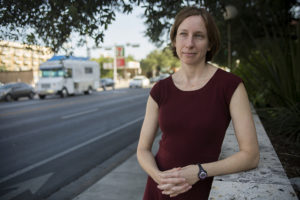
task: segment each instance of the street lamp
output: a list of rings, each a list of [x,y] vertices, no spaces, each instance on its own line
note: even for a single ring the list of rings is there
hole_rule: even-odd
[[[238,12],[236,8],[237,7],[235,7],[231,5],[227,5],[226,7],[225,5],[225,12],[223,14],[224,19],[227,21],[227,27],[228,43],[228,66],[230,69],[230,70],[232,69],[231,58],[232,54],[231,56],[231,20],[237,16]]]

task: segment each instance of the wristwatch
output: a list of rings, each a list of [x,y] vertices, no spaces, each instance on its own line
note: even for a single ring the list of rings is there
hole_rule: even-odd
[[[198,178],[201,180],[203,180],[207,177],[207,173],[203,168],[200,163],[197,164],[199,168]]]

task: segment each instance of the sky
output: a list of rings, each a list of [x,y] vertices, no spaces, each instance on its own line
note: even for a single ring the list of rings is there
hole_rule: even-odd
[[[132,12],[133,13],[128,14],[116,13],[116,17],[112,24],[108,25],[108,29],[105,31],[104,42],[101,46],[110,47],[116,45],[125,45],[128,43],[141,45],[138,48],[128,47],[125,46],[125,56],[133,55],[135,59],[140,60],[144,58],[152,51],[156,49],[155,45],[151,43],[147,37],[142,33],[147,29],[143,22],[142,13],[143,15],[143,9],[139,7],[135,7]],[[110,51],[102,49],[91,49],[91,58],[98,58],[102,54],[113,56],[113,50]],[[84,47],[79,47],[74,50],[74,55],[77,56],[87,57],[87,51],[85,45]],[[88,46],[91,47],[95,46],[94,41],[89,39],[88,42]],[[76,39],[72,41],[73,48],[75,47]]]
[[[116,19],[111,23],[113,24],[108,25],[108,29],[104,33],[104,42],[101,46],[107,47],[111,47],[115,45],[124,45],[128,43],[135,44],[139,44],[140,46],[139,48],[127,47],[125,45],[125,56],[133,55],[135,59],[140,60],[144,58],[152,51],[157,48],[149,40],[143,33],[146,29],[146,27],[143,22],[145,20],[142,16],[144,11],[143,8],[135,6],[131,14],[124,14],[116,12]],[[91,58],[98,58],[101,54],[108,55],[112,57],[114,53],[113,50],[109,51],[102,49],[91,49]],[[86,47],[76,47],[76,35],[75,38],[72,42],[72,46],[75,47],[74,54],[76,56],[80,56],[87,57],[87,52]],[[88,39],[88,46],[91,47],[95,46],[95,45],[92,39]],[[299,8],[298,6],[294,9],[299,15]],[[58,53],[64,54],[64,52],[60,52]],[[300,0],[296,1],[300,3]]]

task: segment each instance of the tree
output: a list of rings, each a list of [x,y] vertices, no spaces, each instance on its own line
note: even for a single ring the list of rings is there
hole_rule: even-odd
[[[148,54],[146,58],[142,60],[141,61],[141,67],[142,69],[144,74],[145,74],[149,77],[157,76],[161,72],[171,72],[175,70],[173,69],[179,67],[179,60],[173,56],[171,51],[168,47],[163,50],[155,50]]]
[[[255,37],[264,37],[264,27],[273,28],[269,25],[275,22],[284,29],[291,18],[290,8],[298,4],[296,0],[250,0],[246,1],[232,0],[180,0],[176,1],[170,0],[129,0],[125,1],[95,0],[66,0],[62,1],[58,0],[39,1],[31,0],[0,0],[0,39],[6,39],[17,40],[21,36],[22,41],[32,44],[43,44],[49,46],[56,52],[63,47],[63,44],[69,40],[72,33],[78,33],[83,38],[79,41],[79,45],[83,45],[85,41],[85,36],[89,36],[95,40],[96,46],[103,42],[104,32],[115,18],[115,12],[119,11],[127,14],[131,12],[134,6],[142,6],[145,10],[144,17],[146,26],[145,35],[158,46],[162,45],[164,41],[168,41],[168,34],[172,23],[176,14],[183,6],[194,5],[205,7],[213,14],[220,29],[223,43],[222,50],[217,58],[220,62],[225,63],[226,54],[227,34],[226,22],[223,17],[224,9],[226,5],[231,4],[238,8],[239,14],[236,18],[231,21],[232,25],[232,48],[234,52],[237,52],[236,56],[246,54],[244,50],[255,47],[249,39],[248,32],[251,31]],[[246,27],[241,24],[246,24]]]
[[[294,0],[250,0],[246,1],[232,0],[192,0],[186,1],[182,0],[176,1],[170,1],[166,0],[162,1],[157,1],[153,0],[144,2],[143,6],[145,9],[145,23],[147,26],[146,35],[154,42],[158,45],[162,45],[168,36],[171,25],[176,14],[183,6],[192,5],[202,6],[208,9],[214,17],[221,34],[222,43],[221,50],[215,59],[221,64],[227,64],[226,59],[228,54],[227,47],[228,39],[227,30],[227,21],[224,20],[223,13],[224,15],[226,5],[234,5],[238,11],[238,16],[230,21],[232,29],[231,33],[232,41],[232,52],[234,52],[234,57],[247,56],[249,49],[256,49],[255,44],[251,41],[250,34],[255,38],[265,39],[265,28],[271,33],[274,25],[280,28],[280,31],[285,31],[292,18],[290,10],[294,5],[300,5]]]
[[[133,55],[128,55],[125,59],[125,61],[126,63],[132,61],[136,61],[136,60]]]
[[[112,78],[113,76],[113,70],[111,69],[105,69],[103,68],[104,64],[105,63],[111,63],[113,66],[114,58],[112,57],[108,57],[100,56],[100,57],[96,59],[94,58],[91,60],[98,62],[100,67],[101,77],[104,78],[104,77],[108,78]],[[125,58],[125,62],[134,61],[135,61],[135,60],[134,56],[130,55],[129,55]],[[123,70],[118,69],[118,74],[120,74],[121,75]]]
[[[97,45],[103,41],[104,31],[115,18],[115,11],[120,11],[124,13],[130,13],[136,0],[121,1],[99,0],[46,0],[41,1],[29,0],[0,0],[0,39],[21,40],[30,44],[43,44],[50,47],[55,52],[62,48],[64,43],[66,43],[70,39],[71,33],[76,32],[84,39],[79,40],[79,45],[82,45],[85,41],[84,37],[87,35],[94,39]]]
[[[0,65],[0,72],[6,71],[6,67],[4,65]]]
[[[100,73],[102,78],[106,77],[108,78],[112,78],[113,76],[113,70],[105,69],[103,68],[103,64],[106,63],[113,63],[113,58],[101,56],[102,57],[100,57],[96,59],[91,59],[99,63],[100,69]]]

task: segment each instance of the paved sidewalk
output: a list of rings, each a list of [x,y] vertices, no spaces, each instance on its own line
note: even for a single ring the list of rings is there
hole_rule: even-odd
[[[296,200],[298,199],[290,183],[263,127],[256,113],[254,111],[253,115],[257,131],[261,155],[260,162],[258,168],[250,171],[224,176],[218,176],[214,178],[212,189],[209,199],[212,200],[238,200],[243,199],[248,200],[252,199],[259,200]],[[144,189],[146,182],[147,176],[140,167],[135,154],[127,160],[85,191],[72,200],[141,200],[143,195]],[[238,145],[234,135],[233,128],[231,124],[228,130],[227,130],[222,149],[221,158],[226,157],[238,151]],[[158,142],[161,136],[158,136],[155,141],[153,149],[153,152],[156,152],[158,148]]]
[[[72,200],[134,200],[140,200],[142,199],[147,177],[146,173],[142,170],[138,163],[136,153],[127,160],[104,177],[91,187]],[[153,147],[153,152],[156,153],[158,149],[158,142],[161,136],[158,136],[155,140]]]

